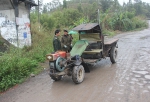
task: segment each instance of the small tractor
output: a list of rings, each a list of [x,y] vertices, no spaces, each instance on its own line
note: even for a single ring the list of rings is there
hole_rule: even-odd
[[[85,72],[90,72],[90,66],[93,63],[97,62],[107,57],[110,57],[110,61],[113,63],[116,63],[117,53],[117,47],[118,49],[117,43],[118,39],[113,39],[108,41],[104,41],[104,36],[101,31],[100,25],[97,23],[89,23],[85,24],[82,24],[72,29],[73,31],[77,31],[79,36],[79,40],[75,43],[70,53],[66,53],[65,51],[58,51],[52,54],[47,54],[46,57],[49,62],[50,72],[49,74],[52,79],[56,81],[57,81],[61,80],[62,76],[69,75],[67,76],[71,76],[74,83],[78,84],[83,82],[85,74]]]

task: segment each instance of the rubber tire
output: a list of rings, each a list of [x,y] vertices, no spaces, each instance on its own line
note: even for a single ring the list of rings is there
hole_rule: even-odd
[[[116,63],[117,53],[118,55],[117,50],[117,48],[115,46],[111,48],[110,53],[110,59],[112,63]]]
[[[84,67],[81,65],[79,66],[74,66],[72,74],[72,79],[75,84],[79,84],[82,83],[84,79],[85,73]],[[80,75],[79,76],[79,74],[80,74]]]
[[[51,79],[55,80],[53,81],[58,81],[62,79],[62,76],[58,76],[58,77],[50,75]]]

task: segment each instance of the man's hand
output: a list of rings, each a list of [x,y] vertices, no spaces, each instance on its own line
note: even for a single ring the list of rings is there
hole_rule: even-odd
[[[65,46],[64,44],[64,48],[67,48],[66,44]]]

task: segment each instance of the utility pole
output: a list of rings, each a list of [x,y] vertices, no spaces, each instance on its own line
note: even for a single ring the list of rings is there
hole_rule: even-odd
[[[40,15],[39,8],[40,10],[39,4],[39,0],[38,1],[38,21],[40,24]]]
[[[14,0],[13,2],[14,6],[15,16],[15,18],[19,17],[19,12],[18,7],[19,5],[18,4],[20,3]],[[19,25],[17,24],[16,23],[16,28],[17,38],[16,37],[17,41],[17,47],[19,47],[19,40],[18,29]],[[16,18],[15,21],[16,22]]]
[[[100,19],[99,8],[98,10],[98,16],[97,21],[98,19],[98,24],[100,24]]]
[[[38,18],[39,28],[39,32],[40,30],[40,1],[38,0]]]

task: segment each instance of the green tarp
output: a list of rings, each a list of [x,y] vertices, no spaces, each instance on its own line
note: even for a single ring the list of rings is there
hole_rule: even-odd
[[[81,56],[82,54],[85,50],[88,45],[88,41],[86,40],[80,40],[76,42],[71,51],[70,54],[72,57],[76,55],[77,55]]]

